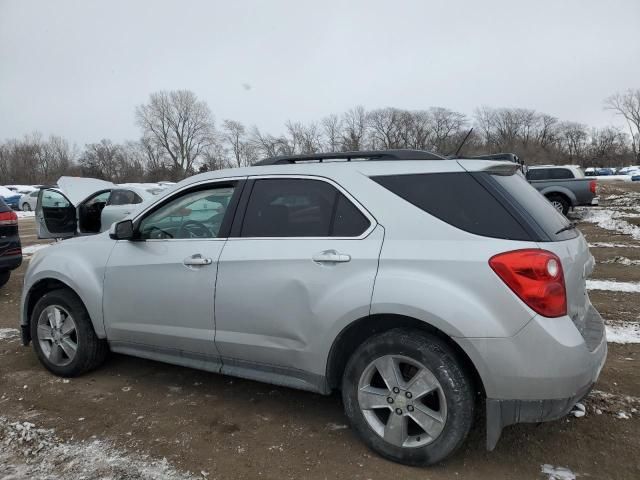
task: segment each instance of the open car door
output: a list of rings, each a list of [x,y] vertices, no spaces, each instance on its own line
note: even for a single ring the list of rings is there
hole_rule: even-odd
[[[56,189],[41,189],[38,196],[36,211],[35,215],[37,228],[38,238],[42,239],[55,238],[68,238],[74,236],[77,231],[77,223],[76,208],[68,198],[63,193]]]

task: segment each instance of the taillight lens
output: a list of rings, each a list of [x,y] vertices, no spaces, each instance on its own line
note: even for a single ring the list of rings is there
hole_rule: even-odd
[[[17,225],[18,225],[18,223],[17,214],[13,211],[10,211],[6,212],[0,212],[0,226]]]
[[[590,186],[590,190],[595,196],[597,189],[597,184],[596,180],[591,180],[589,186]]]
[[[558,317],[566,315],[567,309],[566,291],[562,266],[559,258],[551,252],[538,249],[523,249],[495,255],[489,260],[489,264],[496,273],[518,297],[537,313],[546,317]]]

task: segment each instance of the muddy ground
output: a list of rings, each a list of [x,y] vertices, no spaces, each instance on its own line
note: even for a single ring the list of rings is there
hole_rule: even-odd
[[[586,401],[586,417],[572,417],[539,425],[518,425],[506,428],[495,452],[484,450],[484,426],[480,415],[466,445],[446,463],[430,468],[409,468],[386,461],[366,449],[347,426],[338,395],[327,397],[114,354],[103,367],[92,373],[66,382],[41,368],[31,348],[24,347],[10,332],[0,337],[0,418],[6,422],[30,422],[38,427],[55,429],[56,441],[85,446],[99,441],[125,455],[161,460],[178,472],[160,471],[143,472],[132,463],[113,467],[115,460],[84,478],[170,478],[184,474],[199,478],[265,478],[442,479],[461,478],[484,479],[529,479],[552,478],[541,472],[542,464],[567,468],[580,478],[605,479],[640,479],[640,344],[609,344],[609,356],[594,394]],[[625,246],[591,248],[598,263],[592,278],[640,283],[640,266],[608,262],[617,257],[640,261],[640,241],[580,220],[584,212],[576,212],[574,217],[590,243],[611,243]],[[0,425],[0,478],[83,478],[77,471],[64,466],[70,448],[55,461],[41,456],[52,446],[45,443],[38,455],[25,455]],[[640,321],[640,294],[592,290],[591,300],[609,322]],[[611,184],[602,189],[603,204],[617,211],[629,212],[629,223],[636,223],[640,204],[640,184]],[[27,258],[22,267],[13,274],[9,283],[0,290],[0,328],[17,328],[20,295]],[[24,246],[38,243],[32,218],[19,221]],[[39,461],[44,470],[36,473]]]

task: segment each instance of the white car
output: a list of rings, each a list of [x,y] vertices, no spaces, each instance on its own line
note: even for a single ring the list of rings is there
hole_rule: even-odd
[[[22,211],[35,211],[37,204],[38,197],[39,193],[39,190],[33,190],[33,191],[26,193],[22,195],[19,201],[19,206]]]
[[[55,188],[43,188],[38,192],[36,209],[36,221],[39,238],[45,238],[53,236],[57,238],[95,234],[108,230],[112,223],[122,219],[139,208],[143,204],[153,198],[155,194],[160,192],[156,184],[149,184],[149,188],[143,188],[144,184],[132,185],[119,185],[98,179],[77,177],[60,177]]]

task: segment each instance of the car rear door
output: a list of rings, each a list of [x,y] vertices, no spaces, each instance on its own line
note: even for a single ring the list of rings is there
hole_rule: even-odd
[[[320,346],[330,341],[335,326],[346,319],[354,320],[368,315],[371,297],[384,230],[342,187],[324,178],[310,177],[268,177],[251,179],[245,190],[233,228],[232,235],[226,243],[219,262],[215,309],[216,327],[216,346],[222,357],[223,373],[314,389],[324,374],[326,357],[322,355]]]

